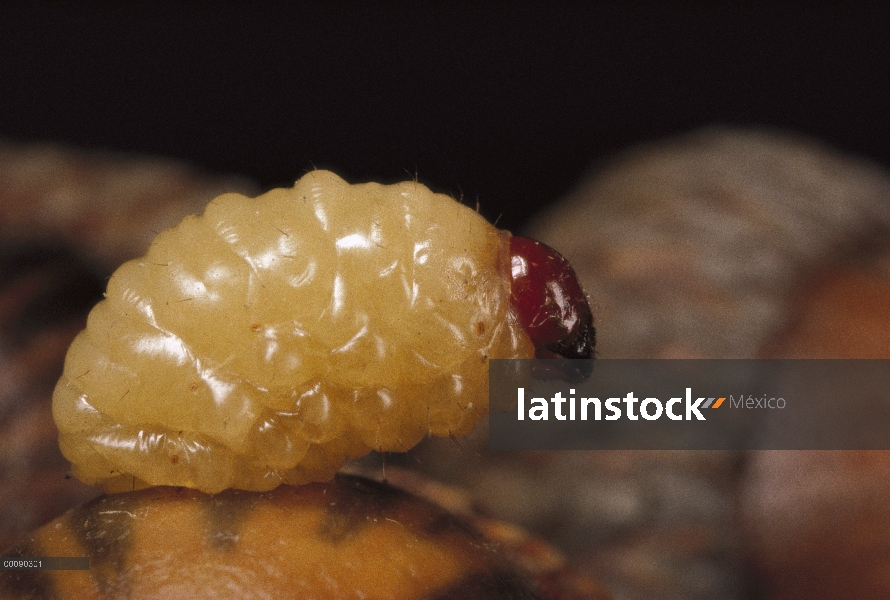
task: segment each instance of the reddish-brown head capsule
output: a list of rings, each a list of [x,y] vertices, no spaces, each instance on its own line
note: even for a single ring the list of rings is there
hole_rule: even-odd
[[[569,262],[555,250],[544,244],[529,238],[514,236],[510,240],[512,302],[524,327],[536,349],[536,358],[543,359],[567,358],[572,359],[588,359],[593,357],[595,342],[595,332],[592,315],[588,301]]]

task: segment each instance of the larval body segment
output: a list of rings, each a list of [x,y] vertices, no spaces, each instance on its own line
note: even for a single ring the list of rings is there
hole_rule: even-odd
[[[466,434],[487,411],[487,358],[530,358],[535,352],[511,308],[508,238],[474,211],[417,183],[350,185],[328,171],[307,173],[292,189],[276,189],[254,199],[228,193],[212,201],[201,216],[193,216],[157,237],[145,257],[124,264],[110,279],[105,300],[91,312],[87,328],[73,343],[54,400],[54,414],[61,433],[60,443],[80,479],[116,490],[138,484],[189,486],[212,492],[231,487],[263,490],[290,483],[329,478],[345,459],[376,450],[406,450],[426,435]]]

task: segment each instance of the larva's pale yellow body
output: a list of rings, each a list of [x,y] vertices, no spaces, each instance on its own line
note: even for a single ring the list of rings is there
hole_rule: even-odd
[[[266,491],[281,484],[329,479],[345,460],[374,450],[405,451],[427,434],[443,436],[466,434],[487,411],[487,358],[531,358],[535,350],[511,309],[508,237],[472,210],[417,183],[349,185],[331,172],[314,171],[301,178],[292,189],[276,189],[254,199],[230,193],[213,200],[204,212],[159,235],[143,258],[127,262],[111,277],[105,299],[90,314],[87,327],[72,344],[52,403],[62,449],[79,479],[115,490],[147,485],[187,486],[212,493],[228,488]]]

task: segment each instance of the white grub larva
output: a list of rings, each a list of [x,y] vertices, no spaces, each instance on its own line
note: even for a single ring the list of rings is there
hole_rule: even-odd
[[[215,198],[201,216],[191,216],[157,237],[144,257],[124,264],[109,281],[106,297],[90,314],[87,327],[72,344],[52,403],[62,449],[79,479],[113,492],[152,485],[184,486],[214,493],[227,488],[267,491],[281,484],[328,480],[345,460],[371,451],[406,451],[426,435],[463,435],[487,412],[487,358],[531,358],[536,352],[516,305],[516,265],[511,266],[511,239],[471,209],[413,182],[385,186],[374,183],[351,185],[328,171],[314,171],[301,178],[292,189],[276,189],[254,199],[231,193]]]

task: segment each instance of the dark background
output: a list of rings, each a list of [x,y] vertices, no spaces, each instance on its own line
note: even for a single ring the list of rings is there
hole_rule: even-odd
[[[591,6],[587,4],[274,3],[43,3],[0,4],[0,137],[10,141],[54,141],[87,148],[141,152],[183,159],[214,172],[244,174],[266,187],[289,184],[312,166],[333,169],[349,180],[395,181],[417,176],[430,187],[462,198],[505,227],[516,228],[544,204],[565,194],[587,168],[634,144],[712,124],[763,126],[815,136],[833,146],[890,165],[890,143],[884,117],[890,105],[890,8],[794,5],[720,6]]]

